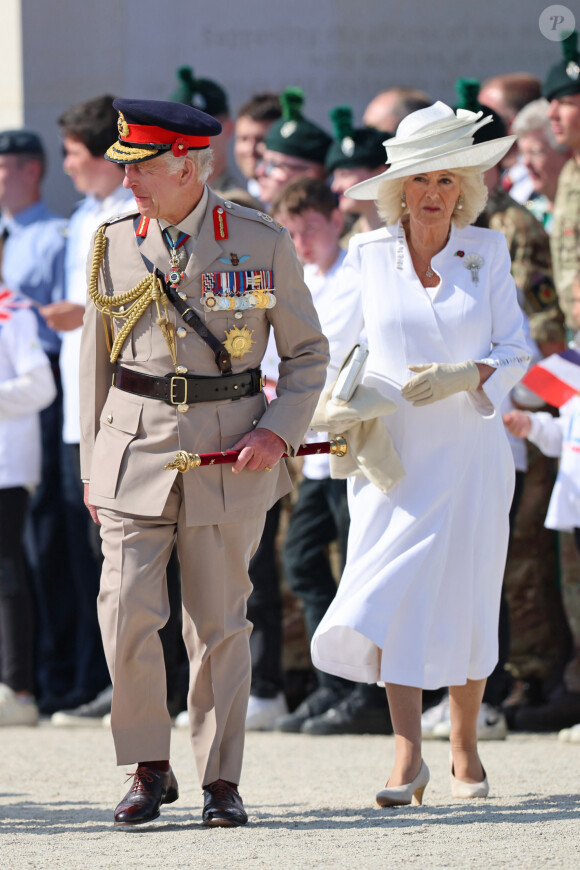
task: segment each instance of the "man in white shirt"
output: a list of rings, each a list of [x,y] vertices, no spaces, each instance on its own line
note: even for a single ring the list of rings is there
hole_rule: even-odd
[[[65,498],[69,553],[75,585],[77,621],[76,691],[91,700],[108,687],[109,681],[97,619],[96,598],[98,593],[101,557],[98,536],[84,506],[79,459],[80,426],[79,419],[79,361],[82,326],[87,289],[86,266],[92,236],[97,227],[110,216],[135,209],[133,194],[122,186],[124,175],[123,168],[104,159],[104,153],[117,135],[117,114],[112,105],[113,97],[105,95],[71,107],[60,116],[58,123],[63,142],[64,154],[63,169],[70,177],[77,191],[85,195],[70,219],[65,258],[65,299],[43,307],[40,311],[50,327],[61,333],[60,363],[63,389],[63,440],[65,444]],[[84,714],[93,712],[89,702],[67,712],[57,711],[54,715],[54,724],[69,725],[84,719]]]
[[[273,215],[289,230],[304,268],[304,279],[312,295],[323,332],[329,341],[330,357],[326,385],[333,383],[349,347],[344,347],[344,338],[354,311],[360,303],[340,282],[339,275],[346,252],[340,245],[344,219],[336,196],[323,181],[311,178],[303,178],[292,182],[283,189],[273,204]],[[345,561],[349,519],[345,480],[331,479],[328,455],[306,456],[302,471],[303,477],[288,528],[282,556],[285,577],[289,586],[303,603],[307,634],[311,637],[336,594],[336,580],[329,561],[328,546],[337,541],[341,571]],[[354,688],[349,681],[317,671],[318,686],[293,713],[280,717],[274,725],[278,730],[313,734],[384,731],[389,722],[384,715],[384,698],[381,693],[379,715],[375,718],[372,701],[365,686]],[[310,430],[305,441],[327,440],[328,434]]]

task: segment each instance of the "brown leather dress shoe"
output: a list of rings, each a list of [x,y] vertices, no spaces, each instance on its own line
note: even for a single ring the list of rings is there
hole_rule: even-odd
[[[140,765],[133,776],[133,784],[125,796],[115,809],[114,816],[115,825],[133,825],[142,824],[156,819],[160,814],[159,808],[161,804],[175,802],[179,797],[178,784],[171,768],[166,772]]]
[[[227,827],[244,825],[248,821],[248,817],[244,809],[242,799],[236,786],[221,779],[204,786],[204,806],[202,816],[203,825]]]

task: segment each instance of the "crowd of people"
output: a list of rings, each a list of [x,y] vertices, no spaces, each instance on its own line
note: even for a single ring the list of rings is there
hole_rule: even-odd
[[[577,396],[558,412],[518,382],[530,364],[575,346],[580,325],[580,61],[573,33],[543,80],[526,73],[507,73],[482,82],[460,78],[453,110],[414,87],[390,87],[370,98],[359,127],[349,106],[335,106],[327,119],[309,120],[306,96],[299,88],[253,95],[233,118],[225,89],[184,66],[177,71],[179,87],[159,106],[104,95],[68,108],[55,122],[63,142],[63,169],[82,198],[69,221],[51,212],[43,202],[44,148],[38,135],[26,129],[0,132],[0,726],[35,725],[43,715],[57,727],[113,722],[118,763],[169,758],[165,718],[158,716],[158,741],[139,735],[126,710],[147,707],[140,674],[127,663],[141,636],[119,628],[130,584],[120,592],[113,577],[120,532],[117,511],[160,518],[179,530],[163,539],[167,582],[145,658],[163,648],[164,674],[156,672],[158,710],[165,702],[176,726],[195,728],[197,690],[209,705],[206,651],[230,669],[240,658],[240,626],[226,644],[196,634],[195,603],[180,574],[211,569],[224,547],[242,563],[250,555],[251,682],[247,712],[243,695],[222,702],[244,710],[245,728],[311,734],[396,733],[396,759],[389,781],[376,797],[381,806],[420,801],[430,775],[421,755],[421,738],[451,738],[453,794],[464,797],[487,795],[487,777],[477,754],[477,739],[504,739],[509,730],[558,731],[562,739],[580,743],[580,560],[580,471],[577,458]],[[255,450],[233,470],[241,474],[215,505],[213,477],[200,504],[193,503],[186,474],[165,491],[145,494],[147,463],[142,459],[128,496],[114,507],[120,474],[128,480],[139,426],[164,427],[122,390],[147,396],[132,367],[147,371],[149,328],[138,324],[120,352],[114,402],[100,382],[98,330],[110,315],[109,348],[112,360],[126,313],[112,315],[94,276],[125,292],[139,281],[141,262],[162,263],[145,224],[128,220],[138,213],[159,221],[171,254],[166,280],[185,299],[180,282],[201,249],[199,203],[214,213],[215,240],[233,238],[222,269],[244,268],[258,242],[282,276],[296,267],[277,236],[287,230],[300,261],[316,315],[299,295],[284,302],[283,283],[264,288],[257,308],[269,308],[270,340],[255,309],[225,305],[214,274],[201,299],[207,315],[224,317],[229,354],[264,374],[270,424],[252,391],[251,434],[220,413],[221,449]],[[237,792],[241,763],[232,732],[221,768],[214,747],[195,754],[207,799],[206,824],[245,823]],[[191,199],[186,228],[178,209],[156,207],[153,166],[164,146],[163,130],[179,136],[171,148],[198,149],[197,178],[181,187]],[[203,534],[196,510],[217,527],[242,498],[244,468],[277,473],[260,478],[260,503],[267,508],[264,530],[249,515],[220,545]],[[323,394],[305,442],[325,442],[342,427],[352,447],[347,462],[321,454],[287,462],[297,487],[291,501],[278,458],[302,438],[321,389]],[[332,390],[347,352],[363,340],[369,353],[363,385],[349,418],[332,407]],[[284,630],[287,607],[300,607],[312,658],[297,691],[290,692]],[[177,782],[164,760],[143,767],[155,781],[157,807],[177,799]],[[108,226],[119,265],[95,267],[95,231]],[[388,435],[368,426],[393,415],[387,431],[404,472],[371,457]],[[145,821],[132,795],[115,814],[118,824]],[[176,344],[159,301],[152,317],[176,359]],[[237,597],[227,604],[243,623],[248,592],[240,571]],[[195,403],[186,390],[178,407],[183,433]],[[122,233],[138,236],[139,252],[123,257]],[[316,314],[330,355],[325,380],[318,370],[326,351],[317,336]],[[307,401],[282,403],[312,376]],[[87,449],[99,416],[110,435]],[[147,523],[132,520],[130,534],[145,541]],[[197,537],[181,528],[181,502]],[[193,450],[213,440],[201,426]],[[194,368],[175,363],[179,382]]]

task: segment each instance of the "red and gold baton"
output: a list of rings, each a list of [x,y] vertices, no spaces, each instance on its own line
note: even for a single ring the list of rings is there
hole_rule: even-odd
[[[164,470],[177,470],[182,473],[198,467],[235,463],[242,451],[236,450],[199,454],[179,451],[173,461],[164,466]],[[341,436],[337,436],[333,439],[325,442],[316,442],[308,444],[302,444],[296,452],[295,456],[300,456],[324,454],[330,454],[340,457],[345,456],[348,448],[346,440]],[[282,458],[287,458],[288,454],[284,453]]]

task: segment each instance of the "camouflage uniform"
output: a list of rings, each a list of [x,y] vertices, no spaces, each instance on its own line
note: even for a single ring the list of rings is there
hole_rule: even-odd
[[[504,590],[510,613],[510,655],[508,667],[514,677],[528,681],[532,679],[544,682],[561,674],[567,651],[568,633],[557,584],[558,566],[558,535],[543,526],[556,475],[556,466],[554,460],[544,456],[532,445],[528,444],[528,465],[523,492],[514,524],[504,579]],[[541,223],[525,208],[516,201],[499,185],[490,194],[483,217],[489,227],[502,232],[506,238],[512,261],[512,275],[520,293],[520,303],[529,320],[532,337],[542,343],[547,333],[564,339],[563,318],[553,284],[549,238]]]
[[[566,318],[566,325],[575,332],[578,327],[572,317],[572,285],[574,277],[580,267],[580,165],[573,157],[565,165],[560,175],[554,207],[554,220],[551,241],[554,280],[560,304]]]
[[[490,194],[485,212],[490,228],[502,232],[506,238],[512,263],[511,273],[520,292],[520,303],[528,318],[533,339],[541,341],[544,333],[546,319],[553,319],[555,323],[562,323],[563,319],[552,277],[552,264],[550,252],[550,239],[540,222],[523,206],[516,201],[499,185]],[[541,333],[536,327],[537,323],[542,323]]]

